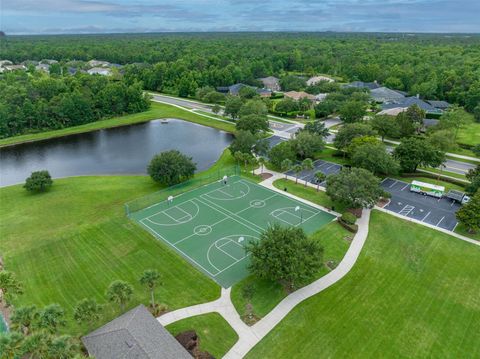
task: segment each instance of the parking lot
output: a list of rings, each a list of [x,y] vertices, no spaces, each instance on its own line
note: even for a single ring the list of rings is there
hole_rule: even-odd
[[[410,183],[389,178],[382,181],[382,187],[392,195],[391,200],[384,208],[388,210],[399,214],[406,217],[411,218],[448,230],[453,231],[458,223],[455,214],[461,205],[447,198],[437,198],[420,194],[410,191]]]
[[[313,163],[315,168],[311,170],[304,170],[298,174],[299,181],[300,180],[306,181],[314,184],[318,184],[315,178],[315,172],[321,172],[327,175],[338,173],[342,168],[342,166],[338,164],[322,160],[318,160]],[[286,172],[286,174],[292,176],[296,176],[295,172],[292,170]],[[325,185],[325,182],[322,182],[321,185]]]

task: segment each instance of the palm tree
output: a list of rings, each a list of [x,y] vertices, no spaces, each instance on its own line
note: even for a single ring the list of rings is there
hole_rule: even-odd
[[[312,170],[314,168],[313,161],[309,158],[307,158],[302,161],[302,168],[305,170]],[[307,179],[305,179],[305,188],[307,185]]]
[[[154,292],[157,285],[160,284],[160,275],[157,270],[151,269],[147,270],[145,270],[139,280],[142,285],[146,286],[149,291],[150,291],[151,299],[151,304],[152,308],[155,308],[155,303]]]
[[[297,185],[298,181],[298,174],[303,171],[303,166],[300,164],[296,164],[295,166],[294,164],[293,170],[295,174],[295,178],[296,180],[295,182]]]
[[[65,316],[65,312],[63,308],[58,304],[50,304],[41,311],[39,315],[39,324],[40,328],[44,329],[51,333],[56,333],[60,327],[66,325]]]
[[[21,331],[27,337],[30,333],[32,328],[37,322],[39,318],[39,313],[36,306],[32,305],[33,306],[26,306],[15,308],[15,309],[11,317],[12,328]]]
[[[73,338],[68,335],[62,335],[52,339],[48,349],[49,357],[53,358],[64,359],[68,359],[72,358],[79,353],[80,348],[77,342]]]
[[[281,169],[283,172],[286,172],[291,169],[292,165],[292,161],[290,159],[286,159],[281,162]],[[285,178],[287,178],[287,174],[285,173]]]
[[[261,167],[261,174],[263,174],[264,166],[266,163],[266,159],[263,157],[259,157],[258,160],[258,162]]]
[[[92,326],[100,317],[101,315],[102,306],[97,303],[95,299],[89,299],[85,298],[77,303],[74,309],[74,319],[79,323],[84,323],[84,322],[88,323],[89,330]]]
[[[48,358],[48,355],[50,343],[50,335],[45,331],[38,331],[25,338],[24,342],[22,347],[24,352],[28,358]]]
[[[4,299],[6,300],[8,296],[13,296],[18,295],[23,293],[22,287],[20,282],[16,279],[14,273],[4,270],[0,270],[0,304],[4,304]]]
[[[0,333],[0,353],[2,354],[2,358],[9,359],[21,358],[24,353],[23,346],[23,341],[24,337],[21,333],[13,331],[7,332]]]
[[[247,160],[248,164],[248,165],[252,166],[252,175],[254,175],[254,170],[257,165],[258,165],[258,161],[256,157],[252,156],[249,156]]]
[[[118,303],[122,312],[124,311],[125,305],[131,298],[133,293],[133,289],[131,285],[127,282],[119,280],[116,280],[111,283],[106,292],[107,298],[110,302]]]
[[[327,176],[323,173],[319,171],[314,174],[317,184],[317,192],[319,191],[319,187],[320,183],[324,181],[326,177]]]

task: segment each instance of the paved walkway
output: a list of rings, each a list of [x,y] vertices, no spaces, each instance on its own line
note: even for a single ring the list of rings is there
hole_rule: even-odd
[[[237,342],[229,351],[224,358],[242,358],[266,335],[296,306],[306,299],[317,294],[335,283],[345,276],[354,265],[359,255],[368,235],[368,227],[370,215],[370,210],[364,210],[362,218],[357,221],[359,230],[354,237],[348,250],[343,259],[337,267],[326,275],[320,278],[309,285],[298,290],[292,293],[285,298],[266,316],[254,325],[250,327],[245,324],[241,319],[232,302],[230,296],[231,288],[226,289],[222,289],[221,297],[214,301],[184,308],[171,312],[165,314],[157,318],[162,325],[167,325],[176,321],[195,316],[213,312],[219,313],[230,325],[235,330],[239,337]],[[272,184],[274,180],[284,176],[278,173],[274,173],[272,177],[260,183],[260,184],[277,191],[284,192],[275,188]]]

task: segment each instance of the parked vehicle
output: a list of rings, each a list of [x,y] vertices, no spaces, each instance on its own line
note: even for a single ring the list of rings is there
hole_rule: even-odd
[[[468,203],[470,201],[470,197],[463,192],[456,190],[451,190],[444,196],[455,201],[462,204]]]
[[[413,180],[411,184],[410,189],[411,192],[421,193],[422,194],[432,196],[438,198],[442,198],[444,194],[445,190],[445,187],[423,182]]]

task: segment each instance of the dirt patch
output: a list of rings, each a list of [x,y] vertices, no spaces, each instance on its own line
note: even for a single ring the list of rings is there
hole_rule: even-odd
[[[199,359],[215,359],[210,353],[201,351],[199,348],[200,346],[200,339],[194,330],[188,330],[178,334],[175,338],[194,358]]]
[[[263,180],[265,180],[272,177],[274,175],[270,173],[261,173],[260,176]]]
[[[325,263],[326,267],[330,270],[332,270],[336,268],[338,264],[334,260],[330,260],[326,262]]]
[[[376,205],[379,207],[383,208],[384,207],[389,203],[389,199],[383,198],[381,198],[377,203]]]
[[[344,236],[343,239],[348,242],[351,243],[353,239],[353,237],[349,236]]]
[[[260,320],[261,318],[254,313],[253,311],[253,307],[251,303],[247,303],[246,306],[244,316],[243,314],[242,319],[247,325],[251,326]]]
[[[350,208],[346,210],[356,216],[356,218],[360,218],[362,214],[362,208]]]

